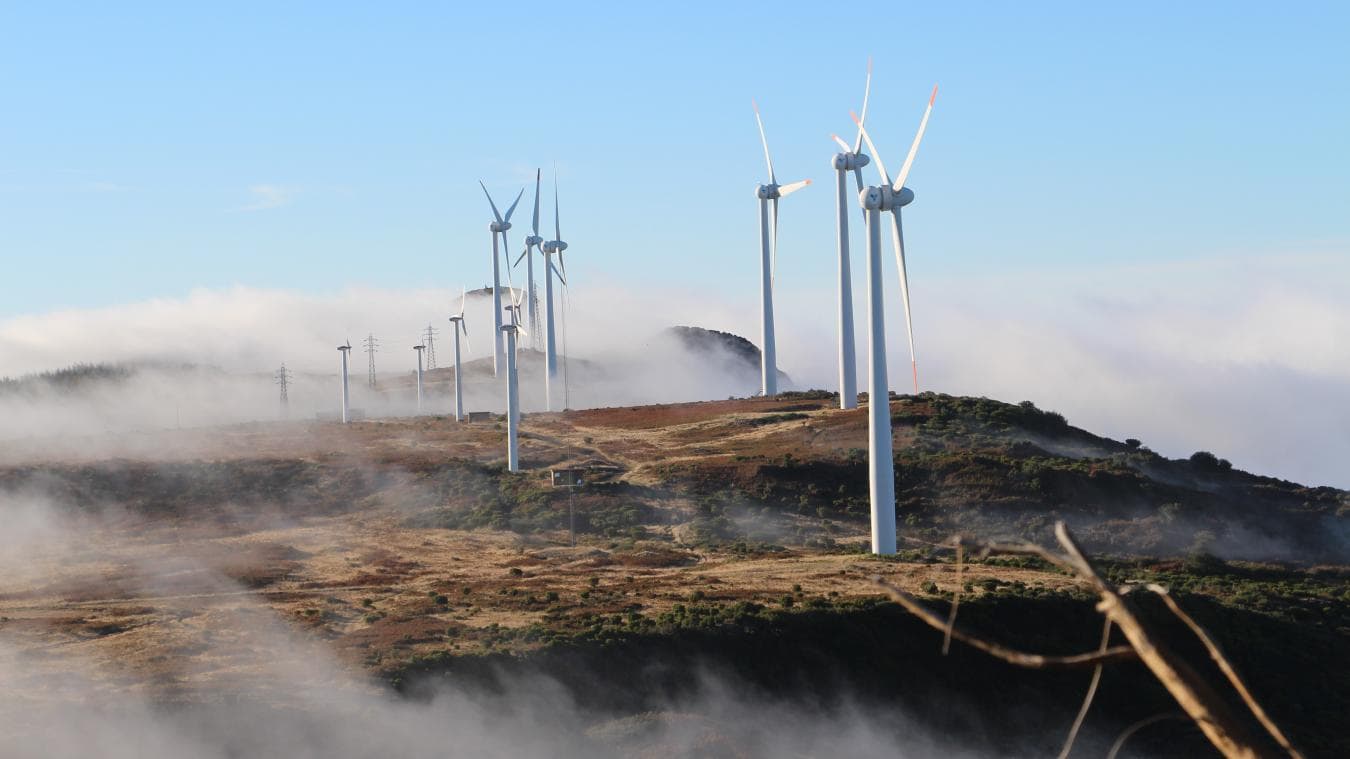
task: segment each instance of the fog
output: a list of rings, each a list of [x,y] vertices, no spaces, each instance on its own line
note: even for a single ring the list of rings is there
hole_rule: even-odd
[[[501,689],[474,688],[443,681],[425,691],[426,699],[403,699],[334,659],[322,640],[297,631],[248,593],[195,558],[189,544],[173,540],[173,531],[142,533],[116,512],[66,510],[36,494],[2,493],[0,505],[8,526],[0,535],[0,590],[10,599],[65,573],[134,565],[139,587],[129,589],[139,605],[154,606],[162,615],[161,657],[130,644],[100,644],[65,632],[46,639],[41,626],[0,624],[0,755],[17,758],[274,757],[342,758],[399,756],[552,757],[657,756],[972,756],[881,705],[865,705],[847,698],[827,708],[753,691],[726,675],[706,670],[693,692],[652,711],[610,713],[579,707],[561,684],[542,676],[503,676]],[[192,569],[207,583],[189,598],[173,595],[177,578]]]
[[[1208,449],[1241,468],[1312,484],[1350,485],[1343,462],[1350,458],[1350,304],[1343,292],[1350,270],[1345,257],[1329,255],[1234,256],[1131,267],[929,277],[919,265],[911,273],[922,388],[1034,403],[1065,414],[1071,423],[1114,438],[1135,437],[1160,453],[1177,458]],[[430,323],[442,330],[435,345],[439,367],[453,362],[447,315],[459,308],[457,289],[350,290],[330,295],[236,288],[104,308],[29,315],[0,322],[0,374],[12,377],[82,362],[183,362],[217,369],[185,377],[142,373],[134,383],[82,397],[0,397],[1,437],[68,435],[76,432],[207,425],[280,416],[271,372],[283,362],[296,373],[289,414],[308,417],[338,411],[338,343],[352,339],[351,382],[355,406],[374,415],[409,414],[415,407],[410,382],[416,359],[411,347]],[[744,396],[758,390],[756,371],[693,355],[659,334],[676,324],[728,331],[759,343],[757,294],[749,288],[739,302],[696,291],[592,281],[577,275],[559,337],[569,353],[565,392],[572,408]],[[783,283],[777,297],[779,368],[789,375],[788,389],[837,387],[832,283]],[[891,389],[908,391],[909,367],[899,303],[890,303],[887,320]],[[470,298],[465,361],[491,357],[490,298]],[[465,374],[470,409],[500,410],[503,394],[489,374]],[[522,390],[526,412],[543,407],[542,374],[528,356],[523,359]],[[384,390],[373,395],[365,390],[366,360],[358,341],[370,332],[383,342],[375,361]],[[860,384],[867,364],[861,289],[855,281]],[[432,414],[449,412],[449,397],[432,382]],[[537,332],[521,340],[527,349],[543,337]]]

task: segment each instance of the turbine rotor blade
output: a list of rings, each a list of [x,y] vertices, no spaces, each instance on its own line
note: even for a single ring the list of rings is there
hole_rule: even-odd
[[[493,200],[482,181],[480,179],[480,185],[488,199],[495,218],[498,223],[502,223],[503,220],[501,215],[498,211]]]
[[[842,148],[844,152],[857,152],[852,148],[836,134],[830,134],[831,139]]]
[[[534,201],[532,232],[535,237],[539,237],[540,197],[540,192],[541,170],[537,168],[536,179],[536,191]]]
[[[527,246],[517,258],[512,266],[519,266],[520,263],[530,251],[530,248]]]
[[[772,203],[771,212],[772,216],[771,251],[771,285],[776,277],[776,258],[778,246],[778,222],[779,198],[773,198]]]
[[[869,56],[868,60],[864,99],[861,112],[861,116],[859,120],[859,133],[855,141],[855,145],[852,152],[856,154],[860,151],[862,142],[862,123],[865,123],[868,108],[870,93],[870,83],[872,75],[872,58]]]
[[[759,110],[754,100],[752,98],[752,107],[754,111],[763,147],[771,184],[777,184],[774,170]]]
[[[911,357],[912,371],[914,378],[915,393],[918,392],[916,363],[910,302],[900,214],[898,207],[892,214],[893,223],[892,232],[892,240],[896,255],[903,303],[905,313],[908,343]]]
[[[505,213],[504,221],[509,222],[509,221],[523,194],[525,188],[523,186],[515,200]]]
[[[867,145],[870,152],[875,159],[885,184],[890,186],[891,180],[882,160],[862,122],[855,113],[850,112],[850,115],[859,128],[859,131]]]
[[[558,195],[558,187],[556,171],[556,166],[555,168],[555,241],[561,241],[559,204]]]
[[[467,297],[467,288],[462,286],[461,307],[459,313],[459,317],[463,318],[465,312]]]
[[[811,184],[813,180],[808,179],[784,185],[779,188],[779,197],[785,197],[790,194]]]
[[[549,269],[557,276],[564,286],[567,284],[565,278],[561,272],[559,271],[558,267],[554,265],[551,259],[549,259],[548,264]]]
[[[902,168],[893,185],[893,190],[897,192],[901,189],[909,172],[926,129],[938,89],[936,84],[933,89],[918,130]]]

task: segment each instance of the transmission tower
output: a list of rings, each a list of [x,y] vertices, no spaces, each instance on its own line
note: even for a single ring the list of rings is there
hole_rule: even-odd
[[[362,340],[362,344],[365,348],[368,355],[368,386],[372,389],[376,387],[376,376],[375,361],[374,354],[378,351],[379,342],[372,334],[368,334],[368,336]]]
[[[423,334],[424,338],[423,343],[425,346],[425,352],[427,370],[432,370],[436,368],[435,337],[440,331],[432,325],[428,325]]]
[[[274,381],[279,387],[280,399],[280,403],[284,412],[288,410],[288,391],[290,382],[293,378],[293,374],[286,367],[284,362],[274,375]]]

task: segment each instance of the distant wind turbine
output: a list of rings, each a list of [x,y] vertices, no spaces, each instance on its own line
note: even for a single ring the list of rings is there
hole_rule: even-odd
[[[866,187],[858,198],[866,214],[868,233],[868,260],[867,271],[869,316],[869,469],[871,508],[872,548],[874,554],[894,554],[896,550],[896,534],[893,454],[888,382],[887,378],[881,257],[881,214],[890,210],[893,219],[892,240],[897,258],[902,296],[905,310],[915,388],[917,393],[917,372],[913,354],[913,342],[901,220],[901,208],[914,200],[914,193],[904,185],[926,128],[937,92],[935,86],[908,155],[899,175],[892,182],[881,158],[860,119],[853,116],[876,163],[883,180],[883,185]]]
[[[462,293],[460,313],[449,317],[454,335],[455,398],[455,419],[459,422],[464,421],[463,397],[463,380],[460,341],[460,333],[463,332],[464,338],[467,343],[468,338],[465,320],[465,306],[467,299],[467,290],[463,289]]]
[[[562,284],[566,287],[564,252],[569,245],[561,239],[557,181],[555,172],[555,239],[543,243],[541,249],[545,262],[545,334],[546,369],[545,373],[546,409],[552,412],[552,384],[557,377],[557,362],[552,277],[556,274]],[[556,253],[561,270],[554,264],[552,257]]]
[[[522,258],[526,260],[527,290],[527,309],[529,328],[537,332],[539,325],[539,320],[537,312],[537,302],[531,252],[534,248],[541,245],[544,241],[539,233],[540,215],[540,190],[541,170],[537,169],[536,176],[536,192],[534,198],[534,204],[531,235],[527,236],[525,240],[525,248],[512,266],[518,266]],[[532,343],[537,347],[537,333],[532,339]]]
[[[502,325],[502,308],[500,294],[500,261],[503,254],[510,256],[506,232],[511,228],[510,219],[524,192],[523,188],[504,216],[500,213],[482,181],[480,179],[480,185],[488,199],[495,219],[490,225],[492,236],[493,295],[494,321],[494,375],[499,375],[501,362],[503,357],[503,334],[500,329]],[[498,237],[499,233],[501,237],[501,248],[498,247]]]
[[[507,427],[508,471],[519,472],[518,431],[520,415],[519,387],[517,369],[516,344],[518,334],[529,335],[520,326],[518,322],[519,304],[511,306],[512,322],[501,327],[500,331],[506,337],[507,389]]]
[[[426,347],[424,344],[419,344],[412,347],[416,351],[417,359],[416,388],[417,394],[417,411],[420,416],[423,410],[423,352]]]
[[[776,266],[776,260],[779,200],[811,183],[809,179],[780,186],[777,181],[758,107],[752,99],[752,106],[759,129],[769,175],[769,183],[758,185],[756,195],[759,200],[761,255],[762,344],[761,348],[762,394],[768,396],[777,395],[776,345],[774,331],[773,298],[773,282]]]
[[[349,393],[348,368],[349,354],[352,348],[349,337],[345,344],[337,347],[341,354],[341,421],[344,425],[349,422]]]
[[[850,242],[848,219],[849,207],[848,172],[854,172],[858,194],[863,190],[862,168],[870,162],[868,155],[861,153],[862,131],[859,127],[855,142],[851,146],[836,135],[830,135],[843,151],[833,156],[832,165],[836,172],[838,209],[837,221],[838,243],[838,321],[840,409],[851,409],[857,406],[856,360],[851,281]],[[869,98],[872,67],[869,57],[867,75],[860,122],[865,122]]]

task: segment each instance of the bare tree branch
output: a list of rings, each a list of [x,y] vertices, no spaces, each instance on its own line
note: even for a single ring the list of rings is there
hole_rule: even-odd
[[[1068,759],[1077,736],[1085,719],[1093,700],[1100,681],[1103,670],[1103,664],[1099,663],[1096,666],[1083,702],[1067,737],[1065,744],[1057,759]],[[1108,618],[1104,624],[1100,650],[1104,651],[1107,649],[1113,623]]]

